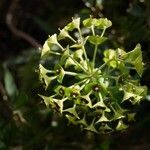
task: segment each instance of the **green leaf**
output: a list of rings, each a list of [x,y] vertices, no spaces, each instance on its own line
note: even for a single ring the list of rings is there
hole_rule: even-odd
[[[141,48],[140,44],[137,44],[135,48],[133,48],[135,49],[127,53],[126,54],[126,60],[129,62],[133,62],[137,57],[141,56],[142,52],[141,53]]]
[[[70,23],[66,26],[65,26],[64,30],[65,29],[69,31],[73,31],[74,29],[78,29],[80,26],[80,18],[77,18],[73,19],[71,23]]]
[[[105,113],[106,112],[110,112],[111,110],[106,106],[102,100],[99,101],[91,107],[93,108],[100,107],[100,108],[104,108]]]
[[[119,48],[116,49],[117,58],[119,59],[123,59],[124,60],[126,56],[127,53],[123,50]]]
[[[76,111],[76,105],[75,105],[71,108],[70,108],[63,110],[63,112],[67,112],[73,115],[78,119],[80,119]]]
[[[88,69],[88,65],[86,60],[81,60],[83,61],[80,61],[81,66],[83,66],[87,71]],[[75,68],[75,69],[80,71],[82,69],[76,65]]]
[[[66,26],[65,27],[64,29],[68,31],[73,31],[75,28],[73,23],[72,22],[70,23]]]
[[[50,103],[51,105],[51,101],[50,97],[45,96],[41,95],[39,95],[44,101],[45,104],[48,109],[49,107]]]
[[[96,121],[96,123],[107,122],[111,121],[109,120],[108,120],[104,114],[104,112],[101,117]]]
[[[124,101],[129,100],[133,103],[135,104],[135,103],[139,102],[142,98],[143,97],[129,92],[124,92],[123,102]],[[132,98],[133,98],[133,99],[132,100]]]
[[[66,68],[70,66],[76,66],[76,64],[70,57],[66,60],[65,67]]]
[[[95,119],[93,119],[92,123],[85,128],[83,129],[87,130],[97,133],[99,132],[95,129],[94,124]]]
[[[118,120],[126,117],[119,112],[115,111],[114,114],[113,118],[110,120]]]
[[[48,41],[48,43],[56,45],[61,49],[64,50],[64,49],[59,43],[57,39],[57,34],[53,34],[53,35],[49,37],[47,41]]]
[[[55,44],[57,45],[58,43],[57,38],[57,34],[53,34],[55,35],[50,36],[47,41],[50,43]]]
[[[121,90],[119,86],[112,86],[108,88],[110,95],[111,93],[111,97],[110,102],[111,100],[116,102],[117,103],[121,103],[123,98],[123,94],[124,94],[122,90]]]
[[[92,44],[97,45],[99,45],[108,39],[105,37],[101,37],[97,35],[95,36],[89,36],[88,41]]]
[[[11,98],[15,98],[14,97],[17,93],[18,91],[13,77],[10,71],[6,68],[4,70],[4,83],[6,91],[9,97],[10,96]]]
[[[95,129],[94,124],[95,119],[93,119],[92,123],[85,128],[83,129],[87,130],[97,133],[99,132]]]
[[[106,18],[100,18],[99,20],[98,18],[95,24],[95,26],[101,29],[105,29],[111,26],[112,24],[112,22]]]
[[[56,103],[59,108],[60,113],[62,114],[63,112],[64,101],[68,100],[66,99],[68,98],[58,99],[57,99],[50,97],[50,100],[55,103]]]
[[[123,109],[119,107],[120,108],[114,108],[112,105],[111,109],[112,109],[114,114],[111,120],[118,120],[124,118],[126,117],[122,114],[125,113],[126,110]]]
[[[140,75],[138,76],[142,76],[144,69],[142,59],[142,55],[141,55],[139,56],[135,59],[135,60],[133,64],[134,65],[136,69],[138,74]]]
[[[77,50],[73,53],[73,58],[78,61],[78,60],[83,61],[83,50],[81,49]]]
[[[116,51],[111,49],[107,49],[109,50],[105,50],[104,53],[104,57],[108,59],[109,60],[115,59],[116,57]]]
[[[64,115],[66,116],[70,123],[75,124],[73,125],[77,125],[78,124],[76,118],[76,117],[68,115],[69,114]]]
[[[106,124],[101,126],[100,126],[99,130],[100,130],[105,132],[106,130],[106,132],[114,130],[111,128]]]
[[[84,117],[83,118],[77,121],[77,123],[81,124],[85,126],[87,126],[86,120],[84,115]]]
[[[124,124],[122,120],[119,120],[118,124],[116,128],[116,130],[120,131],[124,130],[128,128],[128,126]]]
[[[47,76],[47,73],[50,72],[46,69],[40,64],[39,67],[40,75],[41,79],[43,79],[46,85],[47,88],[48,86],[52,80],[53,80],[57,77],[55,76],[51,77]]]
[[[88,102],[86,105],[90,108],[92,108],[92,104],[91,100],[89,96],[90,96],[90,93],[86,94],[88,95],[84,95],[80,97],[82,98]]]
[[[107,107],[106,106],[103,101],[98,101],[97,103],[93,105],[93,108],[99,107],[103,108]]]
[[[116,51],[111,49],[107,50],[105,50],[104,53],[104,59],[103,57],[104,62],[105,62],[110,66],[114,68],[116,68],[118,64],[117,60],[116,59]]]
[[[46,39],[46,41],[43,46],[41,54],[42,59],[43,57],[48,55],[50,50],[50,44]]]
[[[78,85],[75,86],[75,85],[72,87],[65,88],[65,96],[70,98],[74,98],[72,94],[76,93],[74,94],[78,95],[80,94],[80,86]]]
[[[64,69],[59,65],[56,65],[55,68],[57,79],[58,82],[61,83],[62,83],[65,73]]]
[[[61,67],[59,75],[57,77],[57,81],[60,83],[62,83],[65,73],[64,69]]]
[[[128,113],[127,116],[128,121],[135,121],[135,117],[136,113]]]
[[[124,92],[124,94],[123,101],[130,100],[133,104],[138,103],[140,102],[142,98],[146,96],[147,92],[147,88],[144,86],[136,86],[132,84],[129,83],[123,86]]]
[[[142,57],[142,53],[140,44],[137,44],[135,48],[135,49],[130,52],[129,52],[124,56],[126,56],[126,60],[127,62],[132,64],[132,66],[133,64],[137,72],[141,77],[142,74],[144,69],[143,66]]]
[[[74,44],[69,47],[71,48],[75,48],[79,49],[82,48],[83,44],[81,43],[76,43],[78,44]]]
[[[105,29],[111,26],[112,24],[112,22],[106,18],[94,19],[96,18],[87,18],[89,19],[85,19],[83,22],[83,25],[86,27],[90,27],[94,26],[100,29]]]
[[[58,40],[61,40],[67,37],[71,37],[70,36],[67,30],[65,28],[61,30],[60,29],[60,34],[58,36]]]
[[[93,18],[90,17],[90,18],[84,20],[83,23],[84,26],[87,27],[95,26],[97,19]]]
[[[74,18],[72,22],[75,28],[79,29],[80,27],[80,18]]]
[[[60,60],[60,64],[64,65],[66,62],[67,57],[68,58],[70,54],[69,55],[69,50],[68,45],[67,47],[63,53],[61,59]]]
[[[55,89],[54,91],[58,94],[63,96],[65,93],[65,87],[61,85],[58,85]]]

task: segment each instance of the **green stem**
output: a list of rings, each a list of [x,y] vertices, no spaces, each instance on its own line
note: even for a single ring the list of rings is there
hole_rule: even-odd
[[[74,76],[78,75],[78,73],[67,71],[65,71],[65,74],[68,75]]]
[[[73,58],[70,56],[69,56],[78,66],[79,67],[85,72],[87,72],[87,70],[79,63]]]
[[[104,28],[102,32],[101,36],[102,38],[106,30],[106,28]]]
[[[126,67],[127,69],[136,70],[134,67]]]
[[[96,56],[98,48],[98,45],[95,45],[95,47],[93,57],[93,70],[95,66],[95,64]]]
[[[61,56],[61,54],[57,52],[50,51],[50,53],[56,55]]]
[[[77,42],[73,39],[75,38],[72,38],[69,34],[68,38],[71,40],[75,43]]]
[[[79,85],[84,83],[89,79],[84,79],[80,81],[76,83],[75,84],[75,85]]]
[[[95,73],[98,72],[98,71],[103,69],[107,64],[108,63],[113,60],[110,60],[112,59],[108,60],[108,61],[104,63],[98,68],[97,69]]]
[[[64,49],[58,42],[57,44],[62,50],[63,52],[64,50]]]
[[[87,84],[88,84],[90,80],[86,80],[82,86],[81,85],[80,90],[82,90],[86,85]]]
[[[100,102],[103,102],[103,99],[101,93],[98,93],[100,100]]]
[[[84,46],[82,46],[82,49],[87,63],[87,65],[89,61],[85,50]]]
[[[98,67],[95,73],[99,71],[100,70],[102,70],[107,64],[107,62],[103,63],[99,68]]]
[[[80,40],[84,39],[82,37],[82,35],[81,30],[82,29],[78,28],[79,36],[80,36]]]
[[[47,73],[56,73],[56,71],[52,70],[48,70]]]
[[[89,72],[91,72],[92,68],[91,70],[91,66],[88,58],[87,55],[86,51],[84,46],[85,46],[87,39],[88,41],[89,36],[88,36],[84,39],[82,48],[85,59],[88,67]]]
[[[79,27],[78,30],[81,42],[83,44],[82,48],[85,59],[87,63],[87,66],[89,66],[89,62],[85,49],[84,45],[85,43],[83,40],[83,39],[82,35],[81,30]],[[86,41],[88,39],[87,37]],[[89,67],[88,69],[90,70]]]
[[[91,29],[93,36],[95,36],[95,32],[94,27],[92,24]]]

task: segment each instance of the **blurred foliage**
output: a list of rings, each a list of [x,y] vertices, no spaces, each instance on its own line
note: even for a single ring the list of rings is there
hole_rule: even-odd
[[[125,133],[109,135],[96,135],[86,132],[80,132],[78,128],[71,125],[67,126],[65,118],[61,119],[55,114],[53,114],[51,110],[45,109],[45,106],[38,94],[47,94],[42,87],[42,83],[39,82],[38,72],[38,67],[40,54],[38,50],[27,49],[29,46],[23,41],[17,38],[13,37],[3,23],[5,19],[5,15],[8,7],[10,5],[9,1],[2,0],[0,3],[0,16],[3,20],[0,24],[3,30],[0,29],[0,47],[1,49],[0,56],[4,61],[1,60],[0,65],[0,150],[20,150],[24,149],[39,150],[43,149],[47,150],[52,149],[69,150],[75,149],[88,150],[129,149],[139,149],[143,150],[150,149],[149,141],[150,129],[150,101],[143,101],[137,112],[136,121],[130,129]],[[76,1],[72,0],[52,1],[44,0],[41,5],[41,0],[36,0],[28,1],[22,0],[14,15],[15,16],[14,21],[23,31],[31,34],[41,42],[45,41],[47,34],[51,34],[55,32],[58,27],[62,27],[71,20],[72,15],[76,15],[85,18],[91,15],[95,17],[106,17],[113,21],[113,25],[110,31],[109,38],[112,39],[113,43],[109,43],[113,48],[120,47],[121,44],[125,50],[133,49],[136,43],[141,43],[146,68],[142,77],[141,83],[150,87],[150,61],[150,9],[150,0],[130,0],[126,1],[118,0],[78,0]],[[38,7],[34,7],[36,3]]]

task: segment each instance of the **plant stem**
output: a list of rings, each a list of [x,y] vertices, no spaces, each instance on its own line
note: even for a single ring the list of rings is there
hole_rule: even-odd
[[[52,70],[48,70],[47,73],[56,73],[56,71]]]
[[[65,71],[65,74],[68,75],[74,76],[78,75],[78,73],[67,71]]]
[[[95,66],[95,64],[96,56],[98,48],[98,45],[95,45],[95,47],[93,57],[93,70]],[[104,28],[102,32],[101,36],[102,38],[105,32],[106,28]],[[95,32],[93,26],[91,28],[93,35],[95,35]]]
[[[107,62],[106,62],[103,64],[98,68],[97,69],[95,73],[98,71],[103,69],[107,64]]]
[[[56,55],[60,56],[61,54],[57,52],[50,51],[50,53]]]
[[[80,40],[83,40],[81,30],[82,29],[78,28],[79,36],[80,36]]]
[[[98,45],[95,45],[95,47],[93,57],[93,70],[95,66],[95,64],[96,56],[98,48]]]
[[[80,90],[82,90],[86,85],[87,84],[91,81],[89,80],[88,80],[81,86]]]
[[[101,93],[98,93],[100,100],[100,102],[103,102],[103,99]]]
[[[87,72],[87,70],[79,63],[73,58],[70,56],[69,56],[81,69],[85,72]]]
[[[69,34],[68,38],[70,39],[75,43],[77,42],[73,39],[75,38],[72,38]]]
[[[106,28],[104,28],[102,32],[101,36],[102,38],[105,32]]]
[[[95,36],[95,32],[94,27],[92,24],[91,29],[93,36]]]
[[[57,44],[62,50],[63,52],[64,50],[64,49],[58,42]]]
[[[89,61],[86,53],[85,48],[86,47],[82,46],[82,49],[87,63],[87,65]]]

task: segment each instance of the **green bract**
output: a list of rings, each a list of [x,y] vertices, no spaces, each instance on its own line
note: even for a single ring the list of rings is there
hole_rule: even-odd
[[[103,58],[99,57],[100,51],[99,46],[103,44],[107,39],[104,35],[106,29],[112,25],[111,21],[105,18],[95,19],[97,18],[89,18],[81,22],[79,18],[75,19],[60,31],[58,35],[54,34],[48,38],[43,47],[41,54],[41,63],[39,66],[40,79],[45,83],[46,90],[49,86],[50,91],[49,96],[41,96],[43,99],[47,107],[56,110],[60,114],[65,116],[72,124],[79,125],[83,128],[97,133],[101,132],[105,133],[115,131],[120,131],[126,129],[131,121],[134,120],[134,114],[133,107],[140,103],[146,94],[146,86],[141,86],[139,80],[143,72],[142,52],[139,44],[131,52],[126,52],[122,49],[108,49],[103,51]],[[90,29],[91,32],[84,34],[81,29],[81,27]],[[126,104],[130,104],[132,107],[126,107]],[[134,70],[134,74],[131,74],[132,70]],[[49,64],[46,62],[50,60]]]

